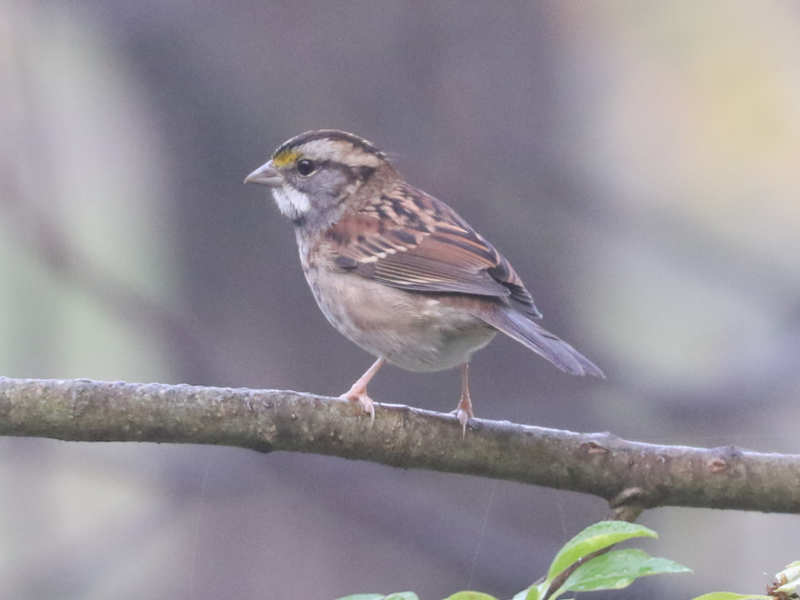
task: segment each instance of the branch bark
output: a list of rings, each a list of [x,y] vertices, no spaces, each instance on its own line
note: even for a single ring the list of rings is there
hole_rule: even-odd
[[[621,513],[659,506],[683,506],[800,513],[800,455],[758,453],[733,447],[703,448],[649,444],[624,440],[608,433],[581,433],[479,419],[471,420],[464,440],[456,417],[400,405],[376,404],[375,422],[360,414],[356,405],[337,399],[284,390],[260,390],[76,380],[0,379],[0,435],[45,437],[73,441],[120,441],[215,444],[247,448],[262,452],[297,451],[365,460],[403,468],[419,468],[504,479],[591,494],[604,498]]]

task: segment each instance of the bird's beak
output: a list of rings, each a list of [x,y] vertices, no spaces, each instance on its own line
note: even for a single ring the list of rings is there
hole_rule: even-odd
[[[283,178],[279,172],[275,169],[271,160],[270,160],[253,171],[244,179],[244,184],[251,183],[260,184],[272,187],[277,187],[283,183]]]

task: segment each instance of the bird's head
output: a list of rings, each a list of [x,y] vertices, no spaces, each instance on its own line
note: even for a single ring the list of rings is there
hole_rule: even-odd
[[[309,219],[318,220],[324,219],[334,212],[339,205],[349,198],[378,172],[394,172],[385,155],[368,141],[353,134],[338,130],[328,129],[308,131],[290,139],[279,146],[268,161],[248,175],[243,182],[268,186],[281,213],[298,225]]]

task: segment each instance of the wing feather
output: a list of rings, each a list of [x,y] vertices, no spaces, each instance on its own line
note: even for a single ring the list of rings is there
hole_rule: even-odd
[[[339,267],[393,287],[414,291],[458,293],[494,297],[513,305],[530,317],[541,317],[532,297],[508,261],[451,208],[435,198],[405,183],[398,183],[395,187],[332,226],[327,233],[328,250]]]

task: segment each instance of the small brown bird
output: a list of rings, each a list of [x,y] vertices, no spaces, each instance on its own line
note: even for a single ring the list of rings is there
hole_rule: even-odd
[[[472,354],[487,345],[499,330],[552,363],[562,371],[575,375],[605,376],[599,368],[570,345],[541,327],[535,320],[541,317],[532,297],[509,262],[448,205],[406,182],[386,157],[375,145],[353,134],[337,130],[308,131],[283,143],[266,163],[249,174],[244,181],[268,186],[281,213],[292,220],[304,275],[323,314],[338,331],[378,359],[342,397],[358,403],[374,419],[374,406],[367,393],[367,385],[386,361],[409,371],[431,372],[462,366],[462,394],[455,412],[464,430],[473,413],[468,384],[468,365]]]

